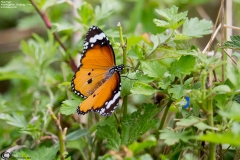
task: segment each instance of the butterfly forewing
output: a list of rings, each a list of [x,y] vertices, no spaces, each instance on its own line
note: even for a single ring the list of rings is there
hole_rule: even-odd
[[[106,35],[98,27],[94,26],[92,26],[89,30],[84,40],[84,48],[82,56],[80,61],[80,65],[78,70],[75,74],[72,80],[72,89],[75,93],[76,94],[85,98],[91,95],[91,94],[96,88],[99,84],[102,84],[105,78],[105,73],[113,66],[115,66],[115,61],[114,52],[110,43]]]

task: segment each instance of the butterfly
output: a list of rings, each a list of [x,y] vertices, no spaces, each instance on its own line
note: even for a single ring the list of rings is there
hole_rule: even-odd
[[[71,84],[72,90],[76,95],[86,98],[77,108],[77,113],[83,115],[91,111],[97,112],[104,116],[110,116],[116,108],[118,104],[120,98],[121,84],[120,74],[124,67],[123,64],[116,66],[115,60],[115,56],[114,51],[110,42],[108,38],[102,30],[96,26],[93,26],[89,28],[84,40],[83,51],[82,56],[80,60],[80,65],[78,69],[72,79]]]

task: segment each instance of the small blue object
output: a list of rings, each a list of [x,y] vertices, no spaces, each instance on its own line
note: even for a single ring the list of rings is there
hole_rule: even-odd
[[[182,107],[185,109],[189,107],[190,105],[190,97],[186,96],[185,95],[186,104]]]

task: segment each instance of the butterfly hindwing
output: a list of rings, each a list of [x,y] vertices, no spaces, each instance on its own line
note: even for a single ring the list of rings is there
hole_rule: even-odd
[[[108,116],[111,115],[116,108],[118,104],[120,96],[121,85],[120,82],[119,74],[116,72],[111,76],[113,77],[110,78],[101,86],[90,96],[80,104],[81,105],[77,108],[77,112],[80,114],[85,114],[90,111],[98,112],[99,113],[104,116]]]

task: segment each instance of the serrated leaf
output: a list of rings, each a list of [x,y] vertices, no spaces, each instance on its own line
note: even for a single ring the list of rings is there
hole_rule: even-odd
[[[97,133],[96,133],[99,138],[102,139],[107,139],[107,148],[115,150],[118,150],[121,144],[121,140],[116,127],[106,125],[104,126],[97,126]]]
[[[155,93],[155,91],[153,87],[147,84],[140,82],[137,81],[137,83],[136,81],[130,91],[132,92],[130,93],[136,94],[151,95],[154,93]]]
[[[76,113],[76,110],[79,105],[82,101],[80,98],[77,100],[67,100],[63,101],[60,109],[60,113],[63,114],[68,115]]]
[[[171,87],[168,91],[168,93],[172,93],[172,97],[176,99],[179,99],[184,96],[184,90],[182,86],[178,85],[173,85],[172,88]]]
[[[154,18],[154,22],[157,26],[161,27],[172,28],[174,30],[181,26],[184,22],[186,18],[187,14],[187,11],[178,13],[178,7],[174,6],[170,7],[172,8],[166,9],[157,9],[156,12],[166,20],[166,21],[155,19]]]
[[[134,45],[132,45],[130,50],[129,50],[127,54],[128,54],[128,56],[135,59],[139,59],[139,60],[143,59],[143,53],[140,46],[136,44]]]
[[[30,157],[30,159],[34,159],[32,158],[39,160],[53,160],[56,156],[56,154],[58,150],[59,149],[54,147],[48,148],[44,146],[43,146],[41,147],[40,147],[34,150],[25,149],[21,150],[18,153],[17,151],[16,157]],[[14,155],[15,157],[15,154]]]
[[[172,65],[170,69],[170,73],[173,74],[177,76],[179,73],[184,74],[190,74],[193,69],[194,69],[195,63],[195,57],[188,55],[184,56],[180,56],[182,57],[178,60],[173,62]]]
[[[140,137],[151,128],[155,126],[157,123],[157,119],[153,119],[154,116],[159,112],[161,108],[155,108],[157,107],[151,104],[144,104],[142,108],[134,112],[130,115],[128,115],[122,118],[121,125],[122,129],[121,136],[121,143],[125,145],[130,144],[134,141]]]
[[[20,127],[27,127],[27,122],[24,115],[20,115],[16,113],[12,113],[12,116],[7,114],[1,113],[0,114],[0,119],[4,120],[9,124],[13,126]]]
[[[167,70],[165,66],[160,65],[157,61],[146,62],[142,61],[141,65],[143,72],[149,76],[149,77],[153,77],[159,79],[161,79],[164,74]]]
[[[197,19],[199,18],[191,18],[189,21],[188,19],[184,22],[183,27],[183,29],[182,34],[192,37],[203,37],[201,36],[209,34],[213,31],[211,30],[212,26],[213,26],[211,21],[208,21],[204,19],[202,20]]]
[[[175,145],[174,144],[179,142],[181,140],[185,142],[186,142],[191,138],[188,134],[187,136],[187,132],[184,131],[180,132],[175,132],[171,130],[165,129],[163,130],[161,130],[160,137],[161,140],[164,140],[164,143],[171,146],[171,145]]]
[[[224,47],[234,49],[238,49],[239,51],[240,47],[240,35],[234,35],[236,36],[232,36],[230,37],[231,41],[228,41],[224,43]]]
[[[89,134],[89,131],[86,129],[79,129],[77,130],[76,130],[72,132],[67,134],[66,137],[66,141],[70,141],[79,139],[81,137],[85,136]]]

